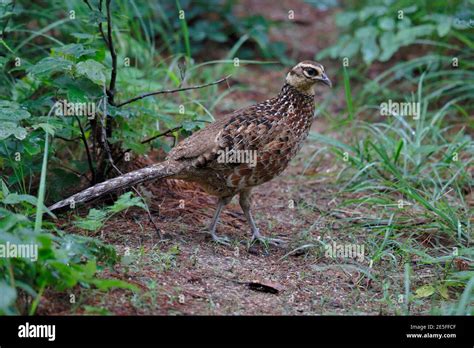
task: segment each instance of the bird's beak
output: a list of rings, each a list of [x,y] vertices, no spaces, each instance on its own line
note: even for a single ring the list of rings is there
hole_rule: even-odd
[[[332,83],[325,73],[323,73],[321,77],[320,81],[331,88],[332,88]]]

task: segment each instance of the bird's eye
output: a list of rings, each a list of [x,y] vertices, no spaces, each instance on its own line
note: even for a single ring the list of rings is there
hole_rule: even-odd
[[[317,75],[317,73],[316,69],[310,68],[306,69],[305,68],[305,72],[307,73],[307,75],[312,77]]]

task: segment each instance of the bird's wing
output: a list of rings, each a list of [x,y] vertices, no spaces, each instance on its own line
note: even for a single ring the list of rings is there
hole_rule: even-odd
[[[229,114],[206,126],[180,142],[171,150],[167,157],[168,159],[177,160],[187,160],[194,159],[200,156],[213,151],[217,145],[217,137],[225,125],[233,116],[233,114]]]
[[[175,160],[197,160],[197,164],[203,164],[213,158],[220,149],[247,149],[255,148],[262,137],[269,134],[269,130],[273,124],[267,116],[271,115],[263,115],[265,108],[260,108],[261,103],[238,110],[230,114],[223,116],[213,123],[198,131],[182,141],[169,152],[168,159]]]

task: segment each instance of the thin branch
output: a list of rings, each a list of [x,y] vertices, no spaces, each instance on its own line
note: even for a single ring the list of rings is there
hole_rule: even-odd
[[[86,175],[65,165],[61,163],[59,163],[58,166],[67,170],[75,174],[76,176],[81,177],[86,177],[84,178],[88,179]]]
[[[71,138],[73,139],[66,138],[58,135],[54,135],[56,136],[54,137],[64,141],[69,142],[75,142],[80,139],[81,139],[81,137]]]
[[[108,95],[110,99],[109,101],[111,105],[114,105],[114,98],[116,81],[117,73],[117,57],[112,38],[112,21],[110,7],[111,0],[106,0],[107,23],[108,45],[111,54],[112,62],[112,67],[111,78],[109,86]]]
[[[88,0],[83,0],[87,6],[88,6],[91,11],[93,11],[93,9]]]
[[[109,44],[106,36],[103,29],[103,26],[102,22],[99,22],[99,29],[103,39],[107,46],[109,46]],[[98,4],[98,8],[100,13],[102,14],[102,0],[100,0]]]
[[[150,142],[160,137],[165,136],[176,131],[180,130],[182,127],[183,126],[178,126],[176,127],[175,127],[159,134],[149,138],[142,141],[141,140],[141,144],[145,144]],[[131,149],[127,149],[125,152],[131,151]]]
[[[99,22],[99,30],[103,39],[107,46],[107,47],[109,46],[107,38],[104,32],[102,22]],[[83,0],[91,11],[95,11],[94,10],[91,5],[90,6],[89,0]],[[102,13],[102,0],[100,0],[98,6],[99,12]]]
[[[149,138],[146,139],[142,141],[141,140],[141,144],[145,144],[150,142],[160,137],[166,136],[182,128],[182,126],[177,126],[166,131]],[[129,148],[123,151],[122,151],[118,157],[116,162],[118,163],[122,160],[126,153],[132,151],[132,150],[133,149]]]
[[[88,161],[89,168],[91,172],[92,177],[91,180],[92,183],[95,183],[96,179],[96,175],[95,170],[92,163],[92,159],[87,141],[84,130],[80,121],[80,120],[76,114],[75,117],[78,123],[81,133],[81,137],[85,147]]]
[[[120,107],[142,99],[150,96],[162,94],[176,93],[177,92],[189,90],[199,89],[218,84],[228,80],[231,76],[229,75],[225,77],[213,82],[201,85],[186,87],[175,89],[168,90],[164,90],[148,93],[140,95],[124,102],[120,103],[115,106]]]

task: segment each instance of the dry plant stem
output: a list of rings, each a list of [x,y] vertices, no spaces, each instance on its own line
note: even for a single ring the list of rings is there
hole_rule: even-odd
[[[91,176],[90,183],[95,184],[96,182],[96,174],[95,170],[93,166],[92,159],[87,141],[84,130],[80,121],[80,120],[76,114],[75,117],[78,123],[80,130],[81,134],[81,138],[85,148],[88,161],[89,169],[91,173]]]

